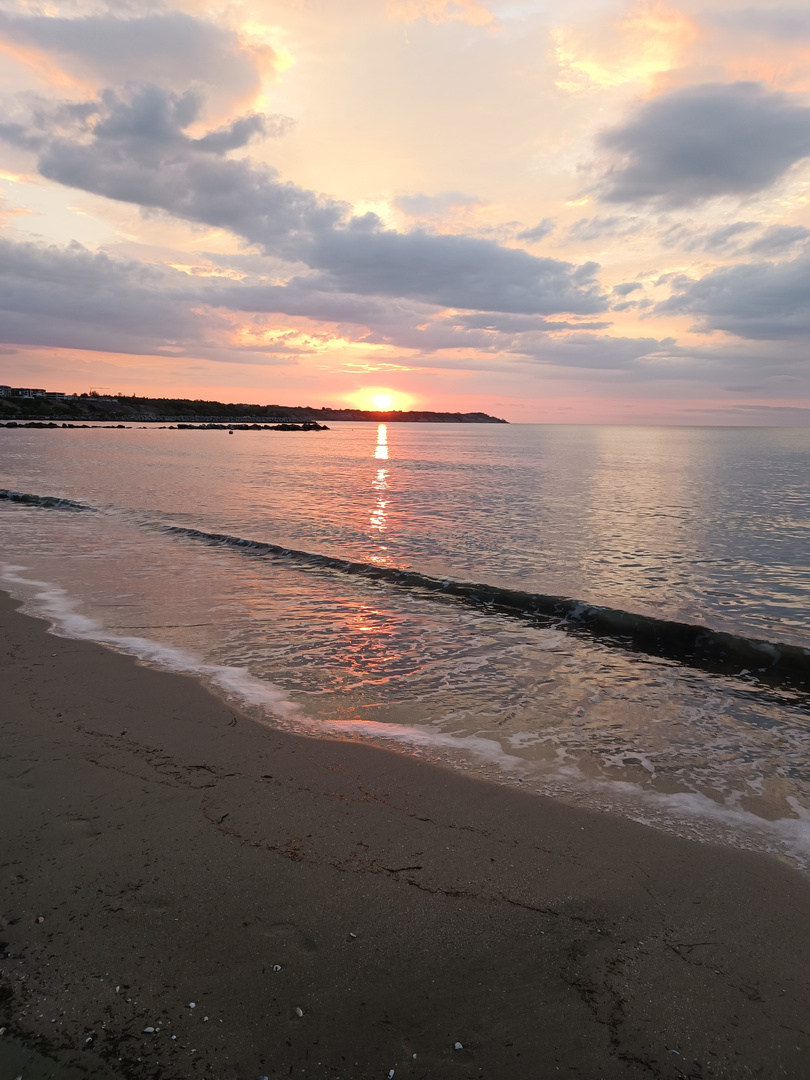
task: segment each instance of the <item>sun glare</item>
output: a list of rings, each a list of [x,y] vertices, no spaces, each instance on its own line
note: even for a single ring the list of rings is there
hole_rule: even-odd
[[[355,392],[346,396],[356,408],[383,413],[394,411],[406,411],[412,408],[412,397],[406,393],[379,386],[372,386]]]

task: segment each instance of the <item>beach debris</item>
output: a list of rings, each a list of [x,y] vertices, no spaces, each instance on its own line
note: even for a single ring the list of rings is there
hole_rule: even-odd
[[[279,964],[275,964],[272,968],[273,972],[278,972],[282,970],[282,966]]]
[[[298,1006],[296,1006],[294,1010],[296,1014],[299,1018],[303,1017],[304,1013],[302,1009]]]
[[[35,921],[38,925],[44,922],[44,916],[40,915],[36,917]]]
[[[464,1048],[462,1043],[457,1041],[454,1045],[453,1049],[456,1051],[463,1050]]]
[[[580,717],[585,715],[585,711],[583,707],[579,706],[574,709],[574,716]]]
[[[391,1069],[388,1073],[388,1080],[392,1080],[395,1074],[395,1070]]]

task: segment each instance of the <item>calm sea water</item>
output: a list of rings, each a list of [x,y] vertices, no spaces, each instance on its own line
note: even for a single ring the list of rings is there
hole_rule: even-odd
[[[0,430],[0,489],[72,499],[101,511],[83,514],[0,501],[0,557],[3,585],[62,632],[107,642],[156,664],[197,672],[267,722],[322,735],[367,739],[598,808],[610,809],[686,834],[783,853],[803,866],[810,862],[810,715],[801,687],[762,685],[754,673],[720,675],[523,619],[463,606],[451,599],[233,547],[214,547],[160,531],[161,524],[180,525],[373,564],[575,598],[632,612],[691,622],[738,635],[810,648],[810,429],[655,428],[337,424],[323,433],[173,431],[156,429]]]

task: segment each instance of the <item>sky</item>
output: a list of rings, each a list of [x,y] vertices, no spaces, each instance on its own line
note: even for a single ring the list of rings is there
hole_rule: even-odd
[[[208,398],[236,402],[486,411],[514,422],[805,425],[810,421],[810,15],[807,5],[691,0],[673,4],[624,0],[150,0],[20,1],[0,8],[0,383],[58,390]]]

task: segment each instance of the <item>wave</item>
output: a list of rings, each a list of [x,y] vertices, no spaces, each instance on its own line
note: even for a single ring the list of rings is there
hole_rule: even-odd
[[[269,557],[313,569],[329,570],[433,596],[447,597],[474,608],[535,621],[554,629],[592,637],[610,645],[719,674],[748,677],[765,684],[806,691],[810,686],[810,648],[737,635],[702,625],[669,620],[594,604],[563,596],[528,592],[480,583],[431,576],[418,571],[382,566],[184,526],[141,522],[142,526],[170,535],[217,546],[227,546],[255,556]],[[0,489],[0,498],[49,509],[98,512],[96,508],[75,501]]]
[[[416,591],[450,597],[473,607],[539,621],[552,628],[587,635],[627,649],[724,674],[752,676],[771,684],[803,686],[810,684],[810,650],[799,646],[739,636],[700,625],[657,618],[588,603],[568,597],[526,592],[485,584],[431,576],[419,572],[349,560],[248,539],[172,525],[156,526],[163,532],[214,545],[232,547],[257,555],[263,555],[318,569],[327,569]]]
[[[43,507],[44,508],[77,511],[97,512],[96,508],[67,499],[50,496],[43,496],[12,491],[7,489],[0,489],[0,500],[4,500]]]

